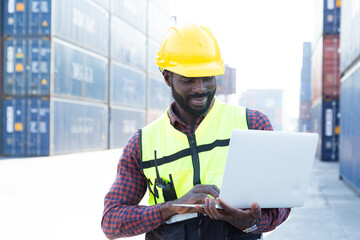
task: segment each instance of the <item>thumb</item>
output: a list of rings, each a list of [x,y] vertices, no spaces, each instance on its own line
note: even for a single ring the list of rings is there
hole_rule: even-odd
[[[256,218],[260,218],[261,216],[261,209],[258,203],[254,202],[251,205],[251,209],[250,209],[252,217]]]

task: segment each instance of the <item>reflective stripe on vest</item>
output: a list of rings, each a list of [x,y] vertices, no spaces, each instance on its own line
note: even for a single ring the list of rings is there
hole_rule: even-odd
[[[149,194],[149,205],[164,202],[161,188],[156,188],[160,196],[155,200],[154,198],[156,173],[154,157],[154,150],[156,150],[156,162],[159,174],[163,179],[170,180],[171,175],[178,199],[185,194],[196,184],[212,184],[217,185],[220,189],[222,181],[231,133],[233,129],[248,129],[246,118],[246,108],[220,103],[216,98],[213,106],[196,130],[194,137],[190,137],[175,129],[171,124],[167,113],[152,123],[141,130],[140,139],[140,157],[142,161],[142,169],[144,174],[148,180]]]

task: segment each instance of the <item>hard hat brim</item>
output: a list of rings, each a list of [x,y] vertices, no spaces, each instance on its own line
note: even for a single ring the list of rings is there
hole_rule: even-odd
[[[224,65],[222,59],[221,61],[208,63],[204,63],[194,64],[195,63],[188,64],[184,64],[170,67],[170,66],[163,68],[167,70],[186,77],[204,77],[222,75],[226,72],[225,71]]]

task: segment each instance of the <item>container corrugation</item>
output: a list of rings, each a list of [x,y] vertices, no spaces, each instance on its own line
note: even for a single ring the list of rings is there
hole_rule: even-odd
[[[338,152],[339,134],[340,128],[339,99],[333,99],[327,100],[323,99],[312,105],[311,117],[312,119],[312,132],[315,132],[319,134],[319,139],[317,151],[316,156],[320,159],[324,161],[338,161]]]
[[[71,97],[81,99],[98,100],[96,101],[107,102],[107,100],[108,59],[61,41],[53,41],[54,57],[54,68],[53,91],[54,95],[63,97]]]
[[[338,51],[339,47],[339,35],[332,35],[328,36],[324,36],[323,51],[323,97],[337,98],[339,97],[340,89],[340,55]]]
[[[145,109],[146,105],[146,76],[143,72],[129,67],[120,63],[114,62],[116,61],[111,61],[110,78],[110,103],[113,104],[120,105],[133,106]]]
[[[351,69],[351,72],[343,77],[341,83],[341,96],[340,100],[341,118],[340,127],[341,131],[340,138],[340,151],[339,155],[340,165],[340,176],[345,179],[360,193],[360,124],[359,126],[360,112],[360,65],[358,64]]]
[[[127,142],[132,135],[139,129],[145,126],[145,110],[130,110],[125,108],[121,108],[112,106],[110,108],[110,114],[111,118],[110,125],[110,148],[123,147]]]
[[[49,155],[49,103],[48,99],[36,98],[21,98],[17,97],[13,98],[8,97],[4,101],[4,110],[3,114],[4,126],[4,138],[3,143],[4,155],[15,156],[22,156],[20,155],[32,156]]]
[[[150,2],[149,1],[148,10],[148,36],[153,39],[161,43],[169,27],[170,26],[163,23],[169,23],[169,16],[165,15],[163,12]]]
[[[52,13],[54,21],[53,26],[52,35],[66,40],[72,43],[107,56],[109,55],[109,13],[105,11],[96,4],[86,0],[57,0],[53,2],[53,9],[56,11]]]
[[[149,109],[154,110],[162,110],[166,109],[169,105],[171,101],[171,91],[170,87],[166,85],[165,81],[163,79],[150,77],[149,80],[149,92],[148,97]]]
[[[106,149],[108,145],[107,143],[108,139],[108,108],[106,104],[92,104],[87,102],[73,101],[58,98],[54,98],[51,102],[51,117],[52,119],[51,124],[52,136],[50,149],[52,154],[56,154],[74,152],[91,150]]]
[[[343,73],[349,69],[354,62],[354,61],[360,57],[360,5],[358,0],[348,0],[342,2],[341,11],[342,12],[341,17],[341,31],[340,38],[341,66],[341,73]]]
[[[137,30],[129,25],[119,18],[112,16],[111,19],[111,31],[112,35],[111,40],[111,58],[122,62],[145,71],[146,71],[146,35]]]
[[[146,32],[146,12],[147,0],[111,0],[110,4],[111,8],[111,13],[116,16],[119,17],[126,22],[139,30],[144,33]]]
[[[4,6],[4,8],[0,10],[3,11],[4,15],[4,34],[7,35],[23,35],[27,34],[28,30],[27,25],[27,12],[29,11],[28,2],[29,1],[12,0],[14,1],[6,0]]]

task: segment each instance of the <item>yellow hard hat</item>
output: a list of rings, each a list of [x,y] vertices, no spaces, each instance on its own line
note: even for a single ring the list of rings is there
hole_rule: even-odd
[[[161,72],[164,69],[188,77],[200,77],[222,75],[225,71],[218,44],[214,36],[208,28],[191,23],[183,24],[185,25],[172,27],[168,30],[155,60],[157,66],[159,66]]]

